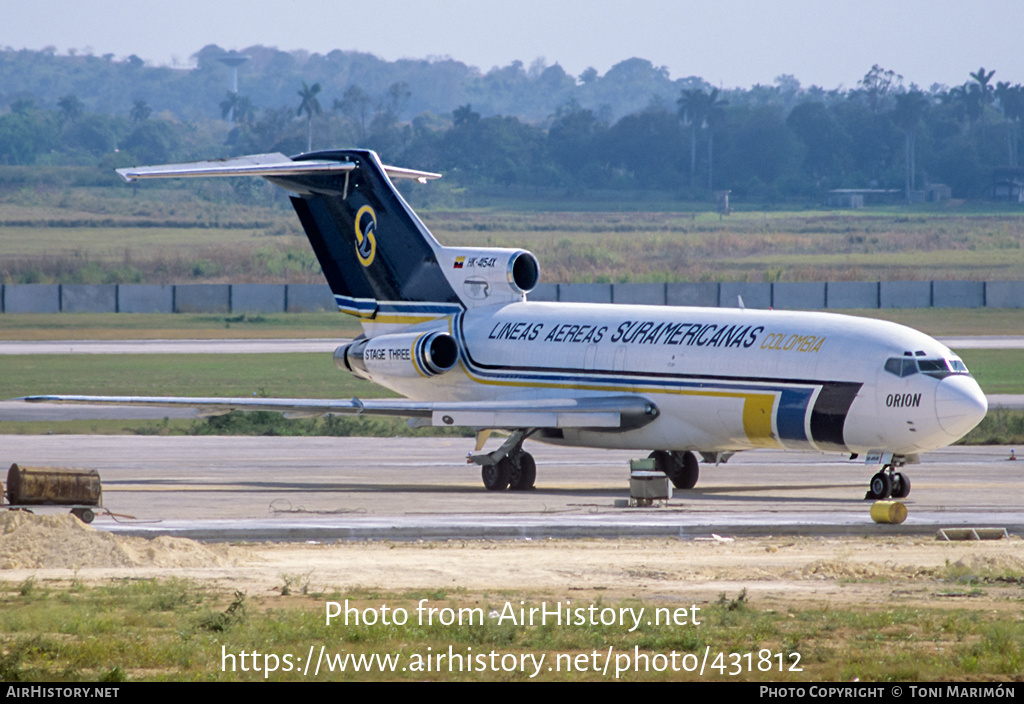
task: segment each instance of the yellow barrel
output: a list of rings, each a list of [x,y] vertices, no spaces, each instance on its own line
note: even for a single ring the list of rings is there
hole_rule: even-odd
[[[875,523],[894,524],[900,524],[904,522],[907,516],[907,511],[906,507],[902,502],[896,501],[877,501],[872,504],[870,511],[871,517]]]

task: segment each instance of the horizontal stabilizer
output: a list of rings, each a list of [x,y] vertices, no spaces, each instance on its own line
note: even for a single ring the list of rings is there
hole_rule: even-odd
[[[630,429],[643,426],[657,417],[658,410],[652,402],[640,396],[620,396],[577,399],[545,399],[499,402],[421,402],[402,399],[342,400],[253,398],[104,396],[47,395],[26,397],[20,400],[32,403],[47,403],[125,405],[196,408],[202,416],[222,415],[234,410],[279,412],[291,417],[309,417],[329,414],[348,415],[384,415],[423,419],[418,425],[503,428],[545,427],[556,428],[613,428]]]
[[[135,167],[117,169],[117,173],[127,182],[157,178],[261,176],[272,177],[349,172],[357,168],[354,162],[323,159],[296,160],[279,153],[270,153],[225,159],[176,164]],[[384,165],[383,168],[391,179],[412,179],[424,182],[429,179],[441,178],[440,174]]]

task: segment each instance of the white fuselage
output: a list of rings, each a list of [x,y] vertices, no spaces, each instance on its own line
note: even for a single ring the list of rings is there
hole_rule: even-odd
[[[950,350],[923,333],[893,323],[836,314],[766,310],[521,302],[470,310],[409,329],[449,331],[460,347],[459,365],[437,377],[373,375],[373,380],[412,399],[461,401],[514,400],[636,394],[652,400],[660,411],[656,421],[629,431],[569,429],[537,438],[551,442],[602,447],[727,452],[762,447],[866,453],[914,454],[952,444],[983,418],[988,405],[979,387]],[[901,374],[895,359],[913,368]]]

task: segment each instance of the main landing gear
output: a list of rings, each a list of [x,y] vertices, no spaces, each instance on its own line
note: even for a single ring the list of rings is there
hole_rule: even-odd
[[[699,464],[695,455],[691,452],[665,451],[660,450],[650,453],[649,458],[655,460],[655,469],[664,473],[672,481],[674,488],[686,490],[694,488],[699,478]]]
[[[520,491],[533,489],[536,477],[536,464],[531,454],[522,450],[522,443],[533,430],[517,430],[512,433],[502,446],[492,453],[469,455],[469,461],[482,465],[482,477],[485,488],[491,491],[511,490]]]
[[[902,499],[908,496],[911,489],[910,477],[901,472],[895,472],[894,469],[903,467],[904,462],[898,461],[894,458],[893,463],[885,466],[871,478],[865,500],[880,500],[890,498]]]
[[[482,466],[482,477],[485,488],[492,491],[498,491],[508,489],[519,491],[533,489],[536,477],[536,465],[531,453],[521,451],[515,455],[507,456],[495,463]]]

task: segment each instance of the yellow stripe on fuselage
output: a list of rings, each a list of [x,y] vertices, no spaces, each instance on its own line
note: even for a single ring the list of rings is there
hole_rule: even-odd
[[[753,392],[676,389],[659,386],[650,387],[640,384],[630,386],[576,383],[529,383],[483,379],[470,372],[460,360],[460,365],[468,378],[479,384],[505,386],[524,388],[541,388],[575,390],[602,391],[621,393],[647,393],[669,395],[743,399],[742,424],[748,442],[755,447],[770,448],[782,448],[773,430],[773,413],[777,392]]]
[[[744,394],[743,424],[745,433],[749,441],[756,446],[768,448],[782,448],[772,429],[773,410],[775,399],[775,394]]]
[[[367,319],[366,322],[376,324],[395,324],[412,325],[437,320],[447,316],[439,315],[405,314],[395,314],[381,315],[379,314],[371,319]]]

